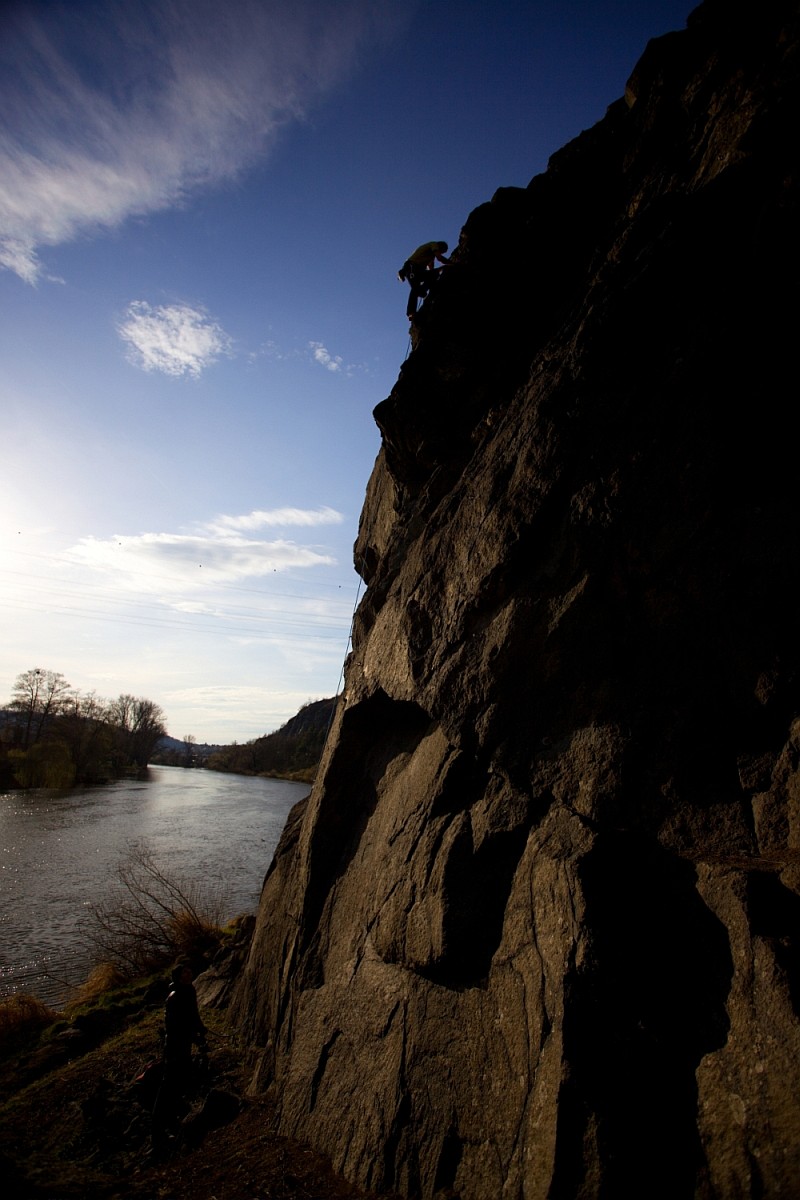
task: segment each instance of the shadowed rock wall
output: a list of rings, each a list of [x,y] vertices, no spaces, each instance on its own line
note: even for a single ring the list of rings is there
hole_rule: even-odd
[[[455,259],[422,313],[396,387],[374,413],[384,439],[368,489],[354,558],[369,587],[357,615],[345,686],[315,789],[290,822],[266,882],[249,960],[237,986],[233,1010],[259,1056],[253,1087],[273,1089],[282,1132],[308,1140],[361,1185],[429,1198],[714,1197],[800,1195],[800,685],[797,444],[798,216],[798,4],[763,1],[703,4],[684,31],[653,41],[605,119],[559,152],[527,189],[503,189],[468,218]]]

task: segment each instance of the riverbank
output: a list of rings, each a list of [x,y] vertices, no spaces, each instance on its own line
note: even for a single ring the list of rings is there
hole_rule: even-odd
[[[120,988],[36,1031],[23,1032],[0,1050],[0,1160],[5,1196],[15,1200],[151,1200],[156,1196],[179,1200],[309,1200],[370,1200],[334,1173],[327,1162],[301,1145],[270,1134],[271,1112],[267,1100],[245,1098],[247,1072],[242,1052],[223,1012],[203,1008],[202,1018],[208,1030],[209,1062],[198,1074],[189,1109],[167,1156],[155,1162],[150,1155],[150,1094],[141,1077],[148,1065],[159,1060],[164,988],[163,980],[151,979]]]
[[[319,765],[318,763],[313,766],[295,771],[279,774],[265,773],[259,777],[278,779],[290,782],[306,783],[311,785],[315,782]]]
[[[120,871],[133,849],[144,847],[173,880],[199,888],[205,896],[218,896],[222,923],[238,914],[255,911],[264,877],[290,811],[310,791],[307,784],[169,767],[151,767],[145,780],[121,780],[110,786],[57,792],[0,794],[0,830],[6,850],[0,881],[0,911],[3,917],[4,953],[0,968],[0,994],[31,992],[54,1007],[60,1007],[91,970],[94,959],[85,935],[90,906],[114,904],[120,895]]]

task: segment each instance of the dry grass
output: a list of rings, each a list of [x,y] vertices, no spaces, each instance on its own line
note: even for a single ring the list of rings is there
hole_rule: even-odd
[[[84,983],[80,985],[70,997],[69,1008],[72,1009],[95,1002],[126,982],[126,978],[115,963],[105,962],[97,965],[92,971]]]
[[[34,996],[24,993],[18,993],[0,1001],[0,1051],[5,1051],[22,1036],[38,1031],[57,1020],[60,1015]]]

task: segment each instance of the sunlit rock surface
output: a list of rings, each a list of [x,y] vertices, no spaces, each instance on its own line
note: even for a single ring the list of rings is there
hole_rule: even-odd
[[[249,959],[237,985],[233,1010],[259,1057],[253,1087],[274,1093],[282,1132],[307,1140],[361,1185],[427,1198],[740,1197],[800,1195],[800,688],[797,435],[798,231],[798,4],[706,2],[683,30],[652,42],[607,117],[560,152],[527,189],[504,189],[467,219],[458,253],[422,313],[396,387],[374,413],[384,440],[367,492],[354,559],[368,586],[357,616],[345,688],[312,798],[289,825],[266,883]]]

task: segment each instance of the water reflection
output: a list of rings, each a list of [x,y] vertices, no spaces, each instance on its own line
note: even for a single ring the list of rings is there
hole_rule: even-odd
[[[77,927],[89,904],[104,898],[113,886],[120,857],[132,843],[144,840],[167,874],[200,880],[224,891],[230,916],[255,909],[264,876],[292,805],[309,792],[308,785],[168,767],[151,767],[146,781],[121,781],[99,788],[0,794],[0,995],[26,989],[56,1004],[70,986],[84,978],[90,963]]]

